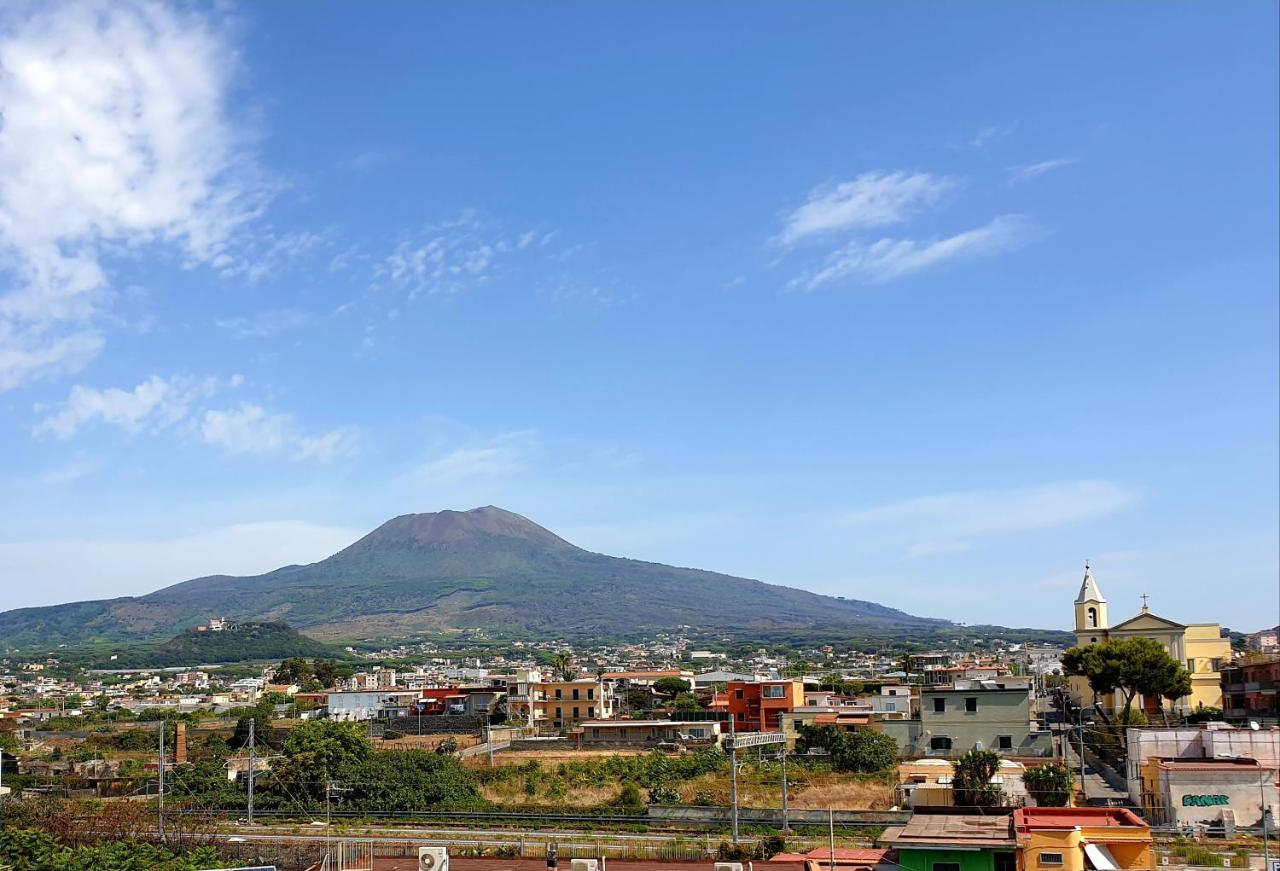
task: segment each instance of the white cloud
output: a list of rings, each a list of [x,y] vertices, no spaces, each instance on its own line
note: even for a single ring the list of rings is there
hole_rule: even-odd
[[[1070,157],[1060,157],[1029,164],[1025,164],[1008,167],[1006,171],[1009,177],[1009,183],[1014,184],[1030,180],[1060,168],[1068,166],[1078,162],[1078,158]]]
[[[839,518],[841,525],[873,531],[877,534],[908,542],[907,556],[925,556],[938,552],[939,541],[953,552],[966,548],[970,538],[1003,535],[1055,527],[1111,515],[1131,505],[1138,498],[1135,493],[1109,481],[1085,480],[1018,489],[959,491],[919,497],[848,513]]]
[[[537,446],[535,434],[530,431],[514,431],[499,435],[485,442],[459,448],[421,464],[416,470],[416,476],[424,480],[439,483],[454,483],[470,479],[499,477],[516,473],[523,469]]]
[[[972,147],[981,149],[1012,134],[1017,127],[1017,122],[1000,125],[991,125],[980,128],[969,140],[968,144]]]
[[[146,2],[34,5],[9,8],[0,31],[0,263],[14,283],[0,295],[0,391],[40,378],[77,370],[102,349],[101,316],[111,300],[105,260],[154,242],[174,246],[188,262],[224,268],[235,260],[230,251],[236,230],[258,213],[266,201],[242,141],[226,114],[225,99],[237,59],[221,33],[201,13]]]
[[[511,248],[500,234],[496,234],[472,213],[464,213],[458,219],[428,226],[419,238],[404,241],[376,267],[375,276],[398,288],[408,290],[412,298],[422,294],[451,294],[486,282],[497,258]]]
[[[859,239],[853,239],[829,254],[821,267],[790,282],[789,287],[810,290],[832,282],[846,280],[869,284],[885,283],[951,260],[993,254],[1023,245],[1033,234],[1034,228],[1029,219],[1018,215],[1005,215],[996,218],[986,225],[945,238],[930,241],[884,238],[869,244]]]
[[[35,435],[51,435],[60,440],[70,439],[86,425],[97,422],[119,427],[132,434],[169,428],[186,418],[193,403],[216,393],[224,384],[215,378],[198,379],[187,375],[177,375],[166,378],[154,375],[130,390],[118,388],[97,389],[80,385],[73,386],[66,400],[57,411],[44,417],[33,429]],[[238,375],[226,383],[235,386],[241,382]]]
[[[359,538],[364,530],[291,521],[276,521],[239,524],[155,539],[85,538],[0,542],[0,564],[5,565],[6,607],[19,607],[82,599],[144,594],[176,582],[210,574],[253,575],[291,564],[304,564],[323,559]]]
[[[231,454],[242,455],[286,455],[291,459],[326,463],[353,453],[358,442],[355,433],[346,429],[337,429],[316,435],[301,432],[292,415],[270,411],[257,404],[245,402],[233,409],[205,410],[195,429],[198,436],[204,443],[219,447]]]
[[[310,320],[310,314],[299,309],[287,308],[281,309],[266,310],[247,317],[237,317],[218,319],[215,323],[221,328],[229,331],[238,339],[261,338],[273,338],[282,334],[305,326]]]
[[[864,229],[898,223],[935,205],[957,185],[953,179],[922,172],[891,171],[867,172],[850,181],[822,186],[813,190],[805,203],[785,216],[783,229],[777,241],[784,245],[791,244],[809,236],[843,230]]]

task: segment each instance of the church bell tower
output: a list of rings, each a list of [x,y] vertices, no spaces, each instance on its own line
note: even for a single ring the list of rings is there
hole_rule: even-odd
[[[1080,591],[1074,603],[1075,617],[1075,632],[1077,645],[1082,646],[1098,643],[1105,640],[1108,623],[1107,603],[1094,579],[1091,569],[1087,563]]]

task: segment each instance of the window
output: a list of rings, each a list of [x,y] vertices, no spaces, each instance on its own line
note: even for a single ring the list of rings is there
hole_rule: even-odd
[[[965,697],[965,712],[976,712],[978,708],[978,701],[976,697]]]
[[[556,719],[561,719],[562,717],[562,708],[558,707],[555,709],[556,713]]]
[[[1003,750],[1011,750],[1013,747],[1013,743],[1012,736],[1002,735],[997,737],[997,748]]]
[[[591,701],[594,697],[594,689],[590,687],[587,691],[587,695],[586,698]]]
[[[932,865],[932,871],[960,871],[961,867],[959,863],[951,862],[934,862]]]
[[[762,690],[762,697],[769,698],[780,699],[785,697],[785,687],[781,685],[765,685]]]
[[[804,724],[804,720],[793,720],[793,728],[798,732],[802,728]]]
[[[1087,609],[1087,628],[1093,628],[1097,627],[1097,609],[1092,607]]]
[[[579,693],[580,693],[579,689],[575,688],[572,692],[572,696],[573,700],[579,700]]]
[[[1059,866],[1063,865],[1063,854],[1060,852],[1045,852],[1043,851],[1039,853],[1038,864],[1042,866]]]
[[[935,697],[933,700],[933,709],[934,713],[945,713],[945,699],[942,697]]]
[[[952,746],[951,739],[947,736],[933,736],[930,740],[930,750],[950,750]]]
[[[575,720],[580,718],[580,708],[576,706],[573,709],[573,717]]]
[[[555,691],[555,699],[562,699],[563,695],[562,689],[558,688]]]
[[[735,699],[744,699],[744,694],[742,689],[736,689],[735,692]]]
[[[897,709],[896,702],[889,702],[884,705],[885,712],[896,712]]]
[[[994,871],[1016,871],[1016,861],[1015,854],[1011,852],[996,852],[994,856]]]

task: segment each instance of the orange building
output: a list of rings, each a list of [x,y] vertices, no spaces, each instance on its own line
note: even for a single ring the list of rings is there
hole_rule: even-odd
[[[803,681],[797,680],[767,680],[763,681],[729,681],[727,687],[728,709],[736,732],[773,732],[782,730],[782,715],[805,705]]]

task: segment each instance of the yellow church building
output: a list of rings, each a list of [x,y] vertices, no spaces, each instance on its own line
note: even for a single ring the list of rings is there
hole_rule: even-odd
[[[1183,663],[1191,675],[1192,693],[1168,706],[1172,713],[1189,714],[1202,707],[1222,707],[1220,670],[1231,658],[1230,640],[1223,637],[1220,625],[1215,623],[1181,624],[1152,613],[1144,600],[1140,613],[1115,625],[1109,623],[1108,604],[1093,576],[1091,568],[1086,564],[1082,585],[1074,604],[1076,645],[1082,646],[1137,637],[1150,638],[1159,642],[1173,658]],[[1086,679],[1074,676],[1071,680],[1072,695],[1077,704],[1088,707],[1094,700]],[[1159,699],[1141,699],[1140,703],[1148,718],[1158,710]],[[1110,711],[1121,706],[1118,694],[1115,698],[1103,698],[1099,702]]]

